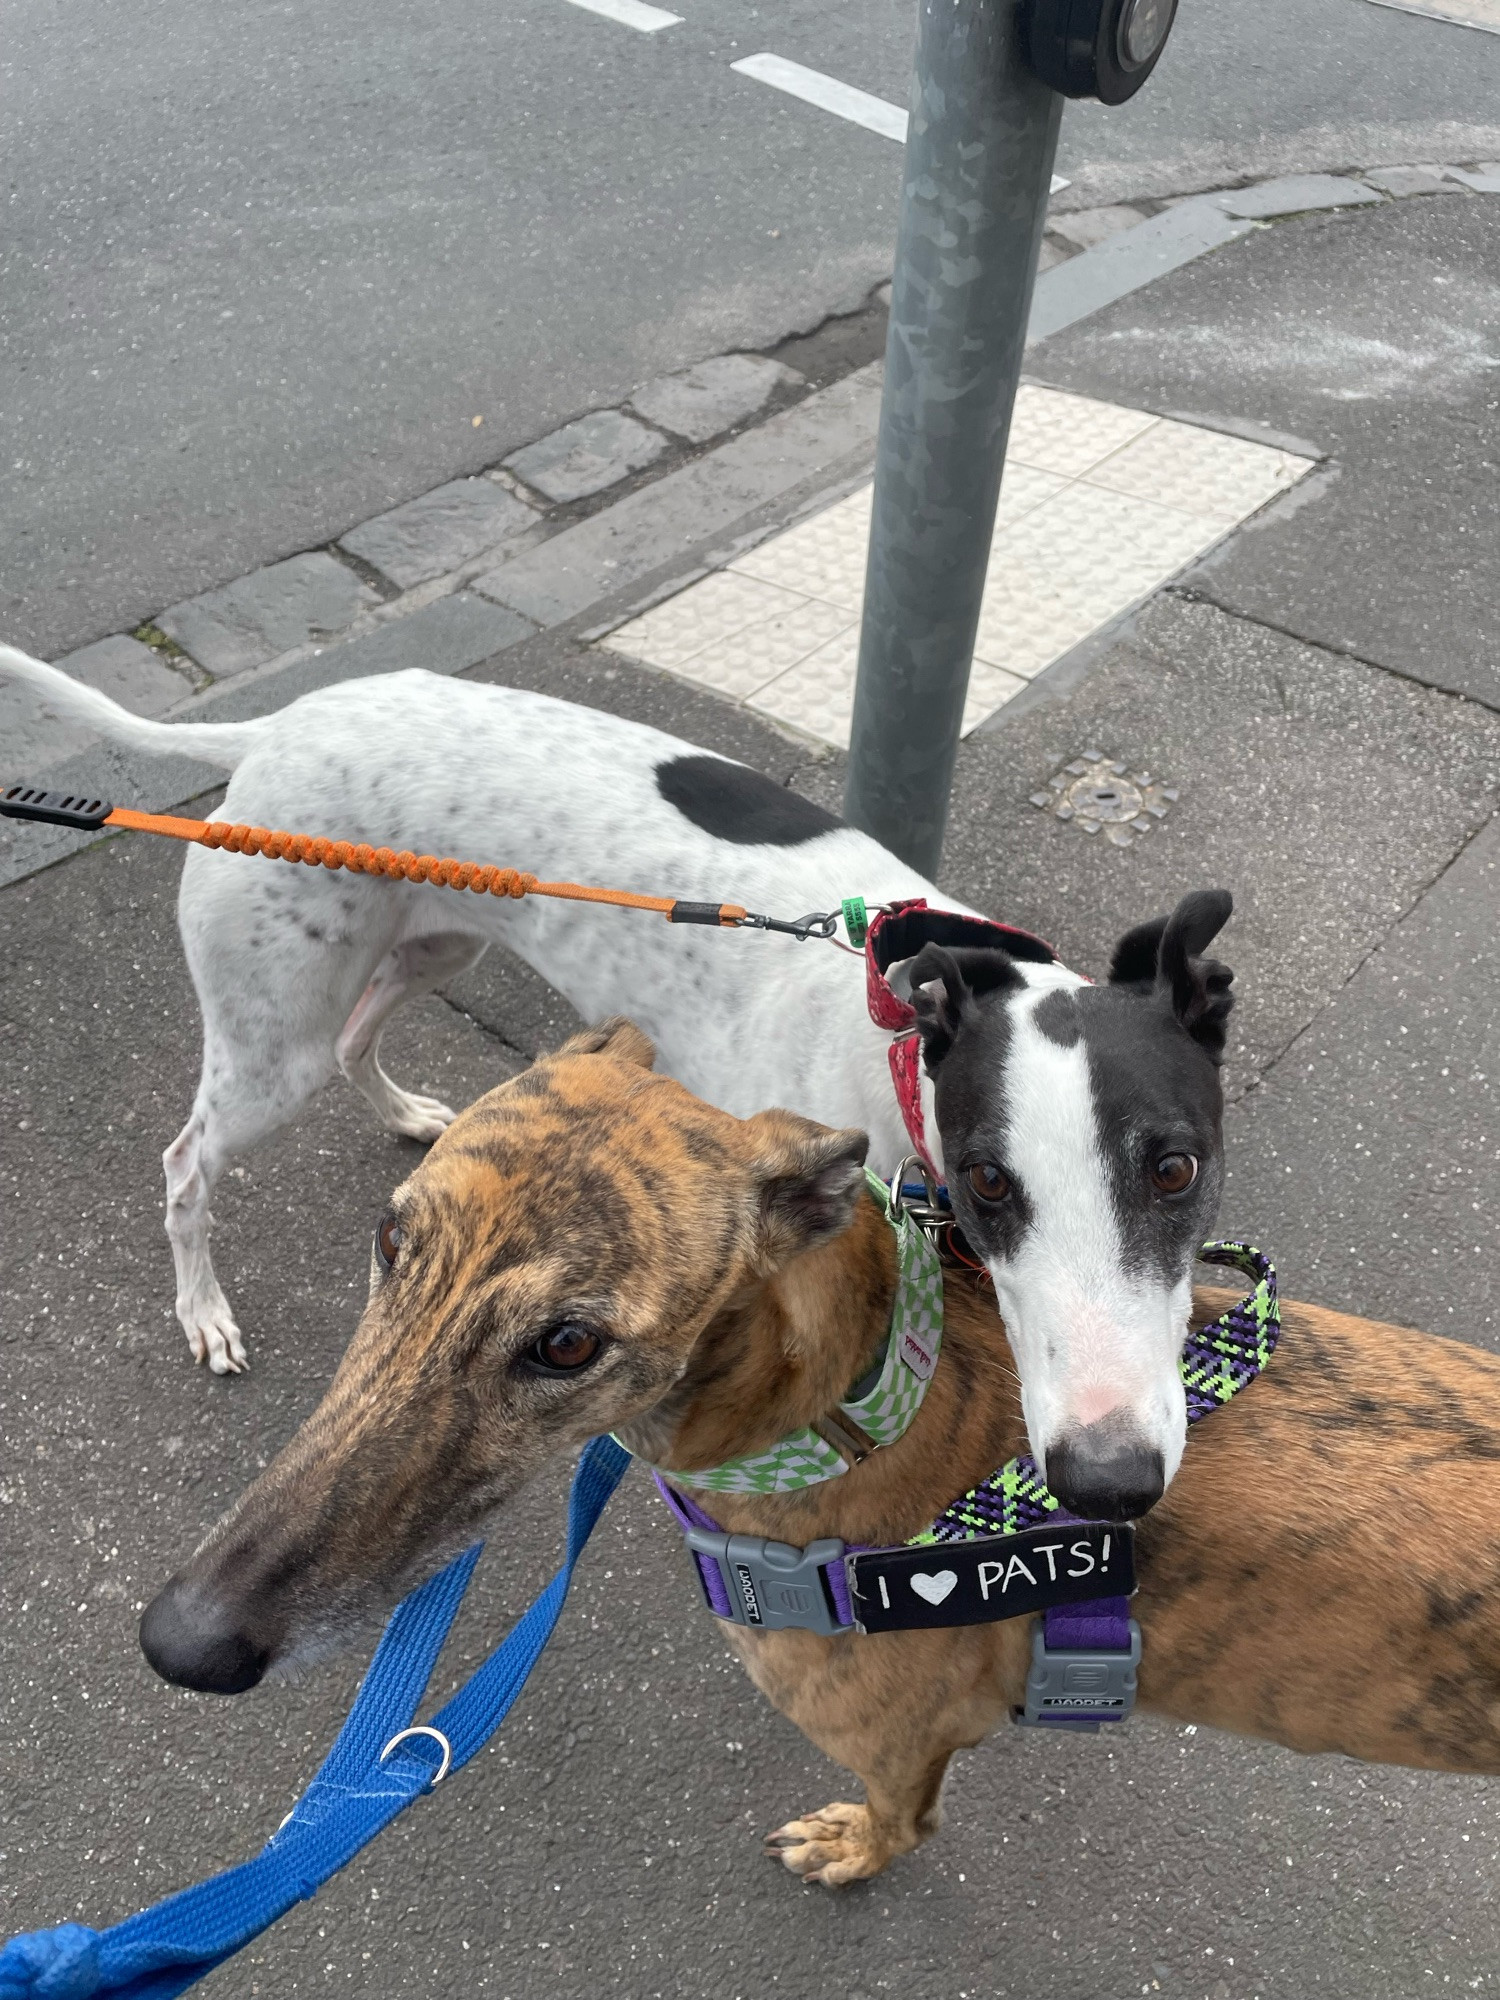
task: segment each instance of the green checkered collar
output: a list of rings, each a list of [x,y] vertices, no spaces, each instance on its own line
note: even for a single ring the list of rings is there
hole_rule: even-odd
[[[936,1248],[910,1215],[899,1207],[893,1216],[890,1188],[866,1168],[867,1185],[896,1233],[899,1273],[887,1345],[873,1384],[866,1375],[836,1412],[877,1445],[891,1445],[905,1433],[920,1408],[940,1355],[943,1327],[943,1273]],[[771,1447],[701,1471],[672,1470],[668,1476],[674,1484],[717,1493],[771,1494],[795,1491],[841,1475],[849,1469],[845,1457],[811,1425],[785,1436]]]

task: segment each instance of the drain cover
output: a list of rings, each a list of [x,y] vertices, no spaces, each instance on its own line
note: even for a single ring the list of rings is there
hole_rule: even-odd
[[[1102,834],[1112,845],[1129,846],[1163,819],[1180,796],[1177,787],[1165,785],[1146,770],[1131,770],[1125,762],[1114,760],[1097,750],[1087,750],[1049,779],[1047,788],[1030,794],[1030,803],[1090,835]]]

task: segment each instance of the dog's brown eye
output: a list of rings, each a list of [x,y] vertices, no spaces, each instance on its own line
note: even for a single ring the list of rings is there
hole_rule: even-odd
[[[539,1371],[551,1374],[576,1372],[586,1367],[597,1358],[603,1347],[602,1337],[592,1329],[580,1323],[565,1320],[538,1339],[526,1353],[525,1360]]]
[[[980,1162],[968,1168],[968,1177],[972,1190],[983,1202],[996,1203],[1001,1201],[1011,1192],[1010,1178],[994,1162]]]
[[[403,1234],[400,1222],[394,1214],[388,1214],[381,1220],[376,1232],[376,1245],[378,1254],[387,1271],[393,1266],[401,1246]]]
[[[1191,1187],[1197,1178],[1199,1163],[1193,1155],[1178,1152],[1164,1155],[1156,1160],[1151,1169],[1151,1179],[1160,1192],[1170,1195],[1181,1194]]]

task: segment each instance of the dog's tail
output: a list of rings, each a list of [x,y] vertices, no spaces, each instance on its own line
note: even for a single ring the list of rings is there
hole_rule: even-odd
[[[270,718],[233,723],[164,723],[137,716],[103,693],[80,682],[58,668],[31,657],[17,649],[0,642],[0,680],[19,683],[36,690],[43,712],[83,724],[116,744],[157,754],[185,754],[217,767],[232,771],[249,752]]]

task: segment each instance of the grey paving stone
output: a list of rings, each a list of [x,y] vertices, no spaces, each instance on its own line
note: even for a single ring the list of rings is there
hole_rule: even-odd
[[[1242,218],[1265,219],[1311,211],[1374,204],[1382,197],[1359,181],[1336,175],[1311,174],[1286,176],[1243,189],[1224,192],[1212,197],[1227,213]]]
[[[668,447],[663,436],[617,410],[604,410],[585,416],[509,456],[502,463],[518,477],[555,502],[573,501],[600,492],[654,461]]]
[[[1437,165],[1398,165],[1364,170],[1359,177],[1365,183],[1399,199],[1415,195],[1454,194],[1461,192],[1458,184],[1447,176],[1449,170]]]
[[[873,447],[879,412],[879,364],[860,370],[745,434],[477,579],[473,588],[546,627],[561,623],[606,596],[657,570],[853,452]]]
[[[524,532],[538,520],[537,512],[492,479],[477,478],[453,480],[410,502],[361,524],[340,539],[340,546],[370,564],[402,590],[451,571]]]
[[[1231,1167],[1224,1206],[1236,1225],[1253,1224],[1274,1247],[1291,1292],[1335,1299],[1344,1307],[1500,1350],[1500,1314],[1490,1276],[1500,1244],[1500,1158],[1494,1141],[1500,1047],[1495,1005],[1500,949],[1494,914],[1500,883],[1500,820],[1491,819],[1390,932],[1229,1121]]]
[[[1397,201],[1253,231],[1234,251],[1201,259],[1052,342],[1029,366],[1053,386],[1215,425],[1273,417],[1278,429],[1314,443],[1331,467],[1228,541],[1186,580],[1188,587],[1236,612],[1500,708],[1495,589],[1495,464],[1500,455],[1490,291],[1474,276],[1500,267],[1500,202],[1479,198]]]
[[[1233,890],[1237,909],[1222,955],[1238,974],[1226,1077],[1232,1097],[1240,1098],[1355,973],[1370,952],[1493,810],[1500,773],[1500,716],[1167,591],[1104,645],[1091,675],[1008,723],[1002,708],[994,732],[978,731],[962,746],[948,826],[942,884],[965,901],[1046,935],[1075,969],[1098,976],[1115,936],[1196,885],[1221,884]],[[1091,840],[1026,803],[1027,795],[1072,753],[1091,746],[1133,760],[1181,791],[1159,829],[1130,849],[1124,869],[1107,869]],[[1234,1227],[1267,1226],[1238,1208],[1224,1218]]]
[[[1472,171],[1454,167],[1447,170],[1454,179],[1474,191],[1485,193],[1500,193],[1500,162],[1484,162]]]
[[[155,622],[203,667],[217,677],[236,674],[321,637],[335,637],[349,626],[361,609],[379,603],[378,595],[348,568],[324,552],[302,554],[247,575],[222,588],[170,607]]]
[[[1048,231],[1079,250],[1087,250],[1126,229],[1132,228],[1146,219],[1141,211],[1126,205],[1111,205],[1093,209],[1049,216]]]
[[[708,441],[760,410],[779,386],[796,386],[805,379],[798,371],[763,357],[745,354],[730,354],[707,360],[679,373],[661,377],[633,391],[630,400],[634,409],[647,420],[694,442]]]

